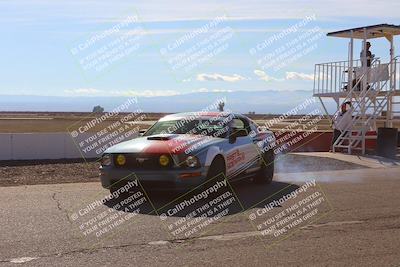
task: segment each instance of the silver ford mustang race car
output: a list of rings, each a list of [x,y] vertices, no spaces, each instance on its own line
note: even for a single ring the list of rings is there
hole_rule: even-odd
[[[102,156],[100,171],[102,186],[113,191],[118,190],[117,182],[123,180],[129,181],[137,178],[143,186],[149,189],[163,190],[186,190],[202,184],[209,180],[219,176],[226,178],[230,181],[241,179],[250,178],[257,183],[271,183],[274,172],[274,154],[272,149],[275,144],[275,138],[271,130],[260,131],[259,127],[250,119],[243,115],[221,112],[192,112],[169,115],[162,118],[153,125],[140,137],[120,143],[107,149]]]

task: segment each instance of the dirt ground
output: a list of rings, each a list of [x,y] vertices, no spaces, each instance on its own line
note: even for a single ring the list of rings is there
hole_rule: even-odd
[[[46,161],[16,161],[0,162],[0,186],[32,185],[39,184],[77,183],[80,182],[94,182],[99,181],[99,163],[94,161],[90,162],[84,162],[81,160],[48,160]],[[365,168],[364,166],[359,165],[337,160],[325,158],[320,158],[291,154],[287,154],[278,157],[275,162],[275,172],[280,173],[305,172],[311,171],[334,170],[345,170]]]
[[[34,162],[32,161],[4,162],[0,163],[0,186],[26,185],[43,184],[72,183],[81,182],[89,182],[98,181],[98,173],[99,163],[95,162],[69,161],[38,161]]]

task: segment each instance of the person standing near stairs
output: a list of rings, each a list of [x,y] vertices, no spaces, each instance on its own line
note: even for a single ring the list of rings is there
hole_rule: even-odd
[[[350,101],[348,101],[341,104],[341,111],[334,117],[333,122],[333,126],[334,132],[333,130],[332,146],[339,137],[340,136],[342,132],[346,131],[345,135],[348,135],[348,132],[350,128],[350,125],[352,121],[352,105]]]

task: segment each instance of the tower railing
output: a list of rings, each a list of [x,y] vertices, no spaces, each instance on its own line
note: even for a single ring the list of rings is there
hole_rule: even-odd
[[[351,61],[336,61],[338,62],[333,62],[316,64],[314,70],[314,87],[313,94],[327,94],[338,93],[343,92],[344,87],[347,83],[348,77],[348,72],[351,65]],[[357,68],[361,66],[361,60],[352,60],[353,68]]]
[[[343,97],[351,88],[356,86],[356,84],[364,73],[364,70],[360,60],[355,60],[351,61],[341,61],[325,63],[316,64],[314,70],[314,77],[313,96],[338,96]],[[377,74],[381,74],[387,67],[388,74],[390,71],[391,63],[382,64],[380,58],[374,58],[369,69],[371,77],[368,78],[374,80]],[[397,73],[396,77],[394,78],[396,82],[396,88],[400,88],[399,74]],[[398,66],[400,62],[394,62],[395,67],[399,70]],[[353,79],[350,84],[349,79]],[[388,80],[391,75],[388,75]]]
[[[366,72],[362,73],[358,78],[357,80],[349,90],[341,90],[341,96],[343,99],[342,103],[343,102],[352,102],[353,98],[360,99],[360,94],[359,92],[357,93],[358,90],[362,84],[364,77],[368,75],[367,74],[369,70],[369,67]],[[380,64],[380,60],[381,59],[377,58],[373,60],[371,64],[372,66],[376,66]],[[336,110],[336,111],[332,116],[332,118],[334,118],[340,114],[341,110],[340,108]],[[346,83],[344,83],[343,86],[346,86]]]

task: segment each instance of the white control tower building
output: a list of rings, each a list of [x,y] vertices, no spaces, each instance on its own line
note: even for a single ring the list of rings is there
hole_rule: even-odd
[[[328,114],[324,101],[328,98],[333,99],[337,104],[337,110],[334,116],[338,116],[341,112],[340,105],[345,102],[351,103],[350,113],[352,112],[351,122],[347,123],[346,129],[342,129],[340,135],[333,144],[333,152],[340,150],[351,154],[357,150],[365,155],[366,149],[365,143],[367,139],[377,138],[377,134],[369,134],[377,130],[377,122],[379,127],[392,128],[394,123],[400,121],[398,118],[400,106],[400,101],[396,102],[396,98],[400,95],[400,83],[399,79],[400,59],[395,56],[394,36],[400,35],[400,25],[379,24],[327,33],[327,36],[349,39],[348,48],[348,59],[344,61],[315,64],[313,96],[319,98],[327,114]],[[385,38],[389,44],[389,57],[385,62],[379,57],[374,55],[369,51],[370,41],[377,38]],[[356,53],[355,46],[359,40],[361,51]]]

